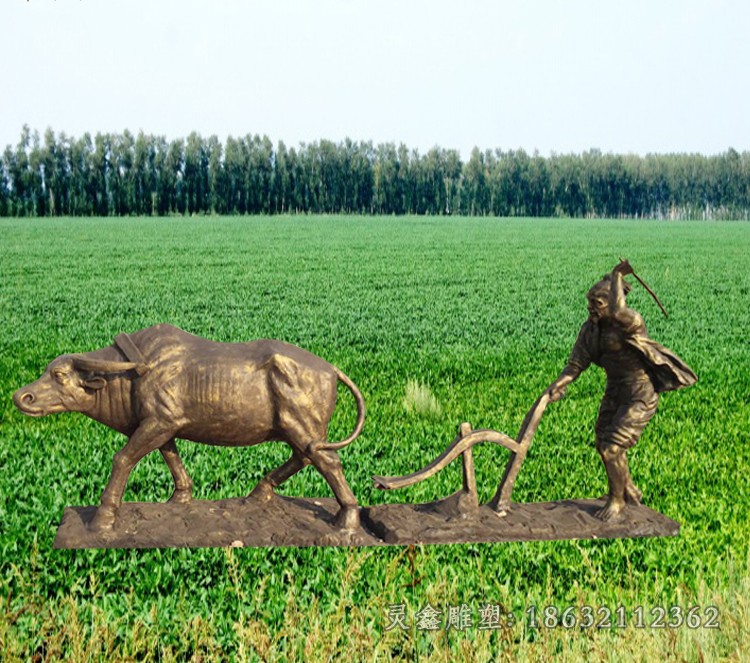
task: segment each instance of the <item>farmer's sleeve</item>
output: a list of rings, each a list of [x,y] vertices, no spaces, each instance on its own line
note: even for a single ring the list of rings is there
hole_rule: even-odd
[[[593,359],[594,350],[593,345],[594,328],[591,322],[587,320],[582,326],[562,374],[571,376],[574,379],[590,365]]]

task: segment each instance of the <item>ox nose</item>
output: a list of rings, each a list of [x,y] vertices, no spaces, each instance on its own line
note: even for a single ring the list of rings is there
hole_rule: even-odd
[[[33,404],[35,400],[35,395],[31,392],[19,392],[14,393],[13,399],[16,405],[19,406],[23,405],[27,406]]]

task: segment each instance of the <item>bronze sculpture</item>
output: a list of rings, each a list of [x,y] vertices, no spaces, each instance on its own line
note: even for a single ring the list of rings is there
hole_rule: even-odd
[[[625,299],[630,287],[623,277],[631,273],[637,278],[629,262],[621,260],[610,273],[592,287],[587,294],[589,317],[582,326],[566,366],[547,391],[551,400],[556,401],[564,396],[567,385],[574,381],[593,362],[606,371],[607,384],[595,428],[597,449],[606,469],[609,487],[606,505],[596,514],[603,520],[618,518],[627,504],[641,504],[642,494],[630,477],[626,452],[636,444],[644,428],[656,411],[659,392],[690,386],[697,381],[696,375],[677,355],[648,337],[643,319],[638,312],[627,307]]]
[[[161,324],[130,334],[120,334],[112,345],[92,352],[61,356],[53,360],[39,379],[14,393],[13,402],[25,415],[38,416],[76,410],[128,436],[128,442],[114,457],[111,476],[89,529],[103,533],[113,528],[128,478],[135,465],[148,453],[159,448],[176,484],[169,502],[188,503],[192,498],[192,483],[178,453],[174,438],[225,446],[248,446],[271,440],[285,441],[293,450],[289,460],[263,478],[250,495],[265,501],[273,497],[273,489],[310,463],[316,467],[329,484],[340,506],[336,522],[344,531],[356,531],[360,526],[358,503],[343,474],[337,451],[353,441],[362,430],[365,416],[365,401],[355,384],[336,367],[301,348],[275,340],[261,340],[245,343],[221,343],[199,338],[171,325]],[[326,443],[327,428],[336,403],[338,380],[345,384],[355,397],[358,413],[355,429],[344,441]]]
[[[460,456],[463,468],[463,488],[447,498],[421,504],[384,504],[361,508],[345,478],[337,452],[361,434],[365,416],[365,402],[357,386],[335,366],[300,348],[274,339],[232,344],[213,342],[165,324],[118,336],[112,345],[90,352],[56,357],[38,380],[18,390],[12,398],[21,413],[37,416],[76,410],[128,436],[128,443],[114,455],[111,475],[98,507],[66,507],[55,547],[147,547],[221,545],[373,545],[676,535],[680,525],[641,504],[642,495],[631,479],[626,455],[656,411],[659,392],[694,385],[697,376],[677,355],[648,337],[642,317],[624,302],[630,287],[623,277],[631,274],[656,298],[652,291],[634,272],[628,261],[622,261],[587,293],[589,317],[582,326],[565,368],[529,409],[516,437],[463,423],[456,438],[441,455],[419,471],[401,477],[373,476],[375,487],[388,490],[407,487],[435,475]],[[515,481],[548,404],[563,397],[566,389],[592,362],[604,368],[608,380],[596,426],[596,444],[607,473],[609,489],[606,501],[588,499],[526,504],[511,502]],[[178,453],[175,438],[223,446],[246,446],[273,440],[287,442],[293,451],[288,461],[265,476],[245,499],[192,500],[192,482]],[[121,503],[128,477],[140,459],[158,448],[175,482],[169,504]],[[473,446],[489,441],[508,449],[510,456],[494,498],[480,506],[474,473]],[[278,495],[274,489],[308,464],[316,466],[331,488],[336,498],[294,498]],[[327,442],[327,429],[336,404],[338,381],[349,387],[357,404],[357,418],[353,433],[342,442]]]

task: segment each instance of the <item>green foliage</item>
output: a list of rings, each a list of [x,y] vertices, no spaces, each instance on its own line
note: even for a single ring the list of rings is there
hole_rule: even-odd
[[[436,417],[442,415],[442,409],[437,399],[428,386],[420,383],[414,380],[407,380],[403,401],[403,405],[406,412],[410,414],[423,415]]]
[[[43,141],[25,125],[15,152],[9,145],[0,158],[0,216],[34,216],[262,214],[308,213],[402,215],[407,214],[536,217],[584,217],[684,219],[747,219],[750,212],[750,153],[731,150],[719,155],[676,154],[647,156],[603,154],[598,150],[566,155],[553,154],[548,158],[518,150],[473,150],[467,163],[462,163],[457,151],[435,147],[423,155],[401,144],[321,140],[289,149],[280,141],[276,149],[267,136],[228,137],[223,147],[216,136],[205,138],[192,131],[185,141],[144,134],[96,134],[93,144],[89,133],[78,139],[46,130]]]
[[[227,658],[320,658],[350,649],[355,660],[379,651],[383,658],[439,656],[466,659],[475,650],[496,658],[511,652],[570,652],[601,659],[614,647],[630,652],[629,641],[617,633],[545,632],[385,633],[388,604],[406,602],[410,616],[426,605],[501,603],[521,618],[529,605],[664,606],[714,602],[721,607],[724,631],[675,634],[649,632],[631,637],[652,643],[654,658],[696,658],[694,639],[709,656],[730,656],[747,633],[748,484],[741,471],[749,466],[750,320],[750,239],[744,224],[404,218],[272,218],[0,220],[0,524],[0,649],[26,661],[35,654],[84,658]],[[80,550],[51,550],[64,505],[96,504],[108,478],[113,455],[124,442],[120,435],[78,414],[31,420],[15,410],[9,397],[16,388],[36,378],[54,356],[111,344],[114,335],[164,321],[221,342],[273,337],[298,344],[336,364],[360,386],[369,414],[361,437],[341,454],[346,476],[362,504],[429,501],[460,487],[460,468],[451,468],[422,484],[388,494],[373,490],[370,475],[406,475],[435,458],[454,437],[462,420],[515,435],[529,406],[561,369],[585,314],[584,292],[615,263],[626,256],[670,310],[668,321],[638,285],[628,299],[645,317],[651,336],[679,353],[701,378],[694,388],[663,395],[659,411],[630,455],[633,474],[649,505],[683,523],[680,537],[667,539],[444,546],[404,549]],[[592,367],[546,413],[515,487],[516,501],[541,501],[601,495],[606,489],[605,475],[593,446],[593,425],[604,385],[601,371]],[[216,499],[242,495],[289,454],[280,442],[233,450],[180,442],[180,449],[199,498]],[[161,458],[152,454],[139,463],[128,484],[125,500],[165,500],[171,492],[171,477]],[[474,453],[480,498],[494,494],[507,453],[487,444]],[[428,385],[443,409],[440,417],[409,416],[403,409],[404,386],[409,379]],[[331,495],[318,473],[308,468],[283,486],[284,494]],[[347,437],[357,413],[344,389],[329,432],[332,440]]]

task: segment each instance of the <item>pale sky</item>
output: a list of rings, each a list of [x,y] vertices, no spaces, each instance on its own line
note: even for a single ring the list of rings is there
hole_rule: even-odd
[[[537,150],[542,154],[580,152],[593,147],[617,153],[682,152],[720,153],[730,148],[750,150],[750,3],[746,0],[430,0],[0,0],[0,35],[3,57],[0,93],[0,149],[17,142],[24,122],[42,134],[47,127],[80,137],[85,131],[139,132],[182,138],[194,130],[206,136],[265,134],[290,146],[321,139],[403,143],[423,153],[434,145],[458,149],[466,160],[473,147]]]

